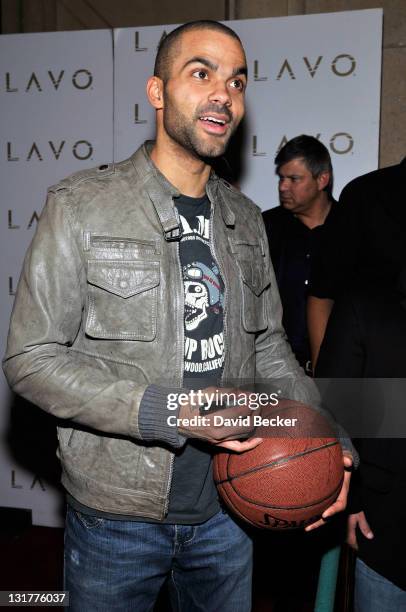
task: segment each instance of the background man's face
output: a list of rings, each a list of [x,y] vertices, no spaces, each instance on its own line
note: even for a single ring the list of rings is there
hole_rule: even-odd
[[[229,35],[213,30],[202,29],[187,32],[182,35],[178,51],[175,55],[164,90],[163,125],[168,136],[179,145],[197,157],[216,157],[223,154],[231,137],[244,115],[245,104],[244,100],[246,83],[246,61],[244,52],[238,41]]]
[[[279,195],[282,206],[293,213],[304,213],[310,210],[318,198],[322,189],[318,177],[315,178],[307,167],[303,159],[296,158],[279,167],[278,171],[279,181]]]

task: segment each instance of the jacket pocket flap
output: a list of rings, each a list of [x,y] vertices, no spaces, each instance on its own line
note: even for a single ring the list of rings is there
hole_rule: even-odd
[[[88,263],[88,282],[121,297],[126,298],[130,297],[156,287],[159,283],[159,262],[155,261],[122,261],[90,260]]]
[[[270,276],[267,272],[262,261],[258,262],[250,260],[244,260],[237,258],[237,264],[239,267],[243,281],[253,292],[257,297],[263,292],[265,288],[269,286],[271,282]]]

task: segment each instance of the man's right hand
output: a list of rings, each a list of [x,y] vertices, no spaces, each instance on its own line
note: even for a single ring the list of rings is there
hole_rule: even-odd
[[[254,412],[249,405],[249,399],[250,393],[234,388],[227,388],[219,390],[213,387],[209,387],[201,391],[203,397],[213,398],[217,395],[224,398],[228,395],[235,398],[236,402],[217,404],[211,401],[209,410],[204,410],[205,402],[199,405],[196,401],[196,394],[191,394],[189,403],[180,405],[178,416],[178,432],[188,437],[198,438],[236,452],[242,452],[255,447],[261,442],[262,438],[254,438],[246,439],[255,432],[252,417]]]
[[[350,514],[348,518],[347,529],[347,542],[351,548],[358,551],[358,545],[356,537],[356,528],[358,527],[363,535],[368,539],[373,539],[374,535],[368,523],[364,512],[362,511],[355,514]]]

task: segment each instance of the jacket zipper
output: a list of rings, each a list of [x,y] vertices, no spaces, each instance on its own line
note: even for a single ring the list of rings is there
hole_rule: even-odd
[[[226,347],[227,325],[226,317],[227,311],[228,293],[228,289],[224,275],[222,271],[220,262],[216,254],[215,247],[215,241],[213,227],[213,220],[215,208],[215,203],[214,200],[211,204],[210,220],[209,225],[210,239],[209,243],[210,251],[215,263],[218,265],[220,275],[222,279],[224,287],[224,296],[223,319],[223,366],[222,373],[220,381],[222,384],[224,377],[225,366],[226,356]]]
[[[151,241],[141,240],[135,238],[127,237],[118,237],[107,235],[90,235],[90,243],[118,242],[129,243],[135,243],[143,246],[150,247],[155,246],[155,241]]]
[[[136,249],[146,255],[155,255],[159,253],[156,243],[153,241],[147,241],[129,238],[95,235],[90,237],[90,244],[96,248],[104,247],[109,249],[120,250],[124,249],[125,247],[130,248],[136,247]]]
[[[177,261],[180,279],[181,279],[181,299],[180,297],[181,306],[180,310],[182,314],[180,330],[181,343],[179,368],[181,373],[179,383],[181,387],[183,383],[184,363],[184,346],[185,342],[184,337],[184,292],[183,277],[180,259],[180,241],[177,241]],[[174,464],[175,456],[173,452],[170,458],[170,462],[168,470],[166,493],[166,499],[164,509],[164,517],[167,516],[168,511],[170,494]],[[175,206],[176,214],[178,216],[177,210]]]

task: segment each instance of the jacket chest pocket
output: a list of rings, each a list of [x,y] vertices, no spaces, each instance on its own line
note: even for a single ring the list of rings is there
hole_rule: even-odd
[[[88,265],[88,302],[85,329],[87,335],[97,338],[151,341],[156,337],[158,288],[160,278],[159,261],[116,260],[89,260]]]
[[[260,244],[249,244],[233,241],[232,246],[232,250],[236,257],[236,261],[240,276],[240,280],[242,289],[242,300],[241,309],[242,323],[245,330],[252,333],[265,330],[268,326],[268,321],[266,305],[266,297],[267,293],[265,290],[270,284],[270,274],[263,254],[263,250]]]

